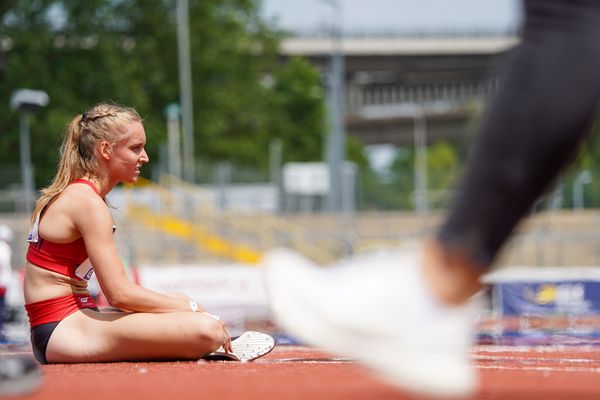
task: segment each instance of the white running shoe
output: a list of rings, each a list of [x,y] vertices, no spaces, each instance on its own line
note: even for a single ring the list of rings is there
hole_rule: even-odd
[[[475,300],[464,306],[452,307],[437,301],[426,287],[420,272],[420,249],[378,252],[361,255],[343,261],[332,267],[318,267],[303,257],[288,250],[279,249],[268,252],[264,259],[266,284],[270,306],[276,320],[287,332],[307,343],[339,355],[353,358],[374,371],[378,377],[399,387],[421,394],[452,397],[469,395],[477,389],[478,378],[471,361],[471,347],[474,339],[473,326],[480,306]]]
[[[223,360],[247,362],[257,359],[269,353],[275,346],[274,338],[264,333],[253,331],[246,331],[231,342],[232,348],[232,353],[226,353],[222,346],[214,352],[203,357],[203,359],[210,360]]]

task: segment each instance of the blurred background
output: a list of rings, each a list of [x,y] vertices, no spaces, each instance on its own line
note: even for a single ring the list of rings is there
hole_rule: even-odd
[[[3,0],[0,4],[0,140],[0,222],[13,229],[13,267],[16,279],[23,264],[32,203],[54,175],[64,128],[73,117],[98,102],[111,101],[136,108],[145,122],[150,160],[138,185],[117,187],[109,196],[118,230],[115,239],[133,278],[156,290],[185,290],[237,321],[264,318],[264,301],[256,268],[264,252],[279,246],[290,247],[322,266],[364,251],[399,245],[434,231],[448,206],[473,142],[486,101],[498,85],[498,69],[519,40],[520,10],[517,1],[437,0],[308,0],[301,3],[290,0]],[[500,266],[596,266],[600,259],[600,193],[599,138],[592,135],[574,165],[562,175],[515,234],[499,262]],[[26,88],[44,100],[31,107],[14,100]],[[8,291],[12,304],[23,303],[17,288]]]

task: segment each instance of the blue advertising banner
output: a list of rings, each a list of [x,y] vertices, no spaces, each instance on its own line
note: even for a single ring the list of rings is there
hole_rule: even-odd
[[[478,328],[477,336],[480,343],[489,343],[507,345],[600,345],[600,267],[545,267],[519,266],[517,267],[504,267],[484,275],[483,282],[489,285],[491,293],[492,312],[487,320],[483,318]]]
[[[497,282],[492,285],[492,300],[493,308],[498,314],[508,316],[531,315],[585,315],[600,314],[600,281],[575,281],[527,282],[512,281],[508,282]]]

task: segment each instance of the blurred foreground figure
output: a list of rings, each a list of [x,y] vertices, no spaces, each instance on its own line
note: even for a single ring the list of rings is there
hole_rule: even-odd
[[[501,77],[499,88],[488,109],[455,201],[446,220],[434,236],[415,246],[385,253],[363,255],[341,262],[337,268],[317,269],[304,259],[284,251],[276,251],[266,257],[266,277],[272,309],[278,321],[291,333],[311,344],[355,359],[373,370],[377,376],[402,388],[422,394],[445,396],[464,396],[477,390],[478,378],[471,361],[470,351],[473,343],[473,322],[480,308],[474,295],[481,289],[480,276],[488,270],[516,225],[528,212],[536,200],[573,157],[579,144],[591,127],[600,94],[600,2],[596,0],[524,0],[525,18],[521,41]]]
[[[4,319],[6,311],[6,294],[11,278],[12,273],[11,262],[12,253],[11,244],[10,244],[13,238],[13,232],[7,225],[0,225],[0,342],[6,338],[3,331]]]
[[[41,375],[36,363],[31,356],[23,355],[0,355],[0,396],[19,395],[23,395],[32,392],[40,386],[42,381]]]

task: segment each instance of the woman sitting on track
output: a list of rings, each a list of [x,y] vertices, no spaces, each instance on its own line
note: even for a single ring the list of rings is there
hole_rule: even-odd
[[[146,138],[141,118],[134,109],[108,104],[100,104],[74,118],[68,126],[61,150],[61,157],[57,173],[51,185],[44,189],[33,214],[24,284],[25,306],[29,317],[34,355],[40,363],[100,362],[130,360],[197,359],[221,347],[231,351],[231,340],[222,322],[204,312],[203,308],[185,296],[160,294],[132,283],[126,275],[113,239],[113,222],[104,198],[119,182],[135,183],[140,173],[141,166],[149,161],[144,148]],[[87,282],[94,270],[109,304],[124,312],[99,312],[87,289]]]

